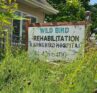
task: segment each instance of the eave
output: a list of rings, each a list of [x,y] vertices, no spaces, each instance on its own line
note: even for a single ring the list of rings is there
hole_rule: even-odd
[[[52,6],[43,4],[38,2],[39,1],[33,0],[16,0],[19,2],[24,3],[32,7],[42,9],[43,10],[45,14],[57,14],[59,11],[53,8]]]

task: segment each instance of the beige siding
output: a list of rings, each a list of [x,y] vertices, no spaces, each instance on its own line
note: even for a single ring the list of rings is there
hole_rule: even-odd
[[[20,10],[24,12],[28,13],[38,18],[38,22],[41,23],[45,22],[44,21],[45,16],[44,12],[40,9],[29,6],[21,3],[19,3],[18,6],[19,6],[19,10]]]

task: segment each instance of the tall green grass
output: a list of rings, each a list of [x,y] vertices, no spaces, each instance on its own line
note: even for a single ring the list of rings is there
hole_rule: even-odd
[[[97,81],[97,73],[96,75],[97,69],[97,52],[94,50],[93,50],[86,54],[85,55],[83,59],[81,58],[76,59],[74,62],[70,63],[66,63],[66,64],[62,62],[61,64],[61,62],[57,64],[47,63],[47,62],[36,59],[35,59],[31,61],[28,57],[26,53],[24,52],[20,54],[16,53],[18,54],[14,56],[10,55],[5,58],[0,64],[0,93],[93,93],[94,90],[97,86],[95,81]]]

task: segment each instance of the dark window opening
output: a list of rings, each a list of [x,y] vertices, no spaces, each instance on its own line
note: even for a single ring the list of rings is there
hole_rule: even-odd
[[[30,16],[27,14],[22,12],[16,11],[16,13],[15,14],[20,17],[22,18],[20,19],[14,19],[13,22],[13,26],[12,39],[12,43],[16,43],[25,44],[26,36],[26,22],[28,19],[32,22],[30,23],[36,23],[37,22],[36,18],[30,15]]]

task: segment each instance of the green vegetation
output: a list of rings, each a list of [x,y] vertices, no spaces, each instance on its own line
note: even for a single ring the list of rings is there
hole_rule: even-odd
[[[90,11],[91,13],[91,24],[92,22],[91,30],[95,29],[96,27],[97,29],[97,4],[91,5],[89,4],[90,0],[47,0],[55,9],[59,10],[59,13],[56,15],[47,15],[46,17],[46,21],[51,22],[55,22],[62,21],[60,22],[68,21],[72,21],[70,22],[75,21],[80,21],[85,20],[85,15],[86,17],[85,12],[86,11]]]
[[[12,22],[12,19],[14,16],[15,9],[17,8],[16,0],[0,0],[0,59],[1,61],[2,57],[4,57],[6,54],[7,56],[10,50],[10,44],[9,40],[10,40],[9,36],[12,29],[12,24],[11,26]]]
[[[51,22],[55,22],[62,21],[60,22],[69,21],[80,21],[84,20],[85,14],[85,8],[84,8],[79,0],[59,0],[61,1],[57,0],[48,0],[55,8],[59,10],[59,13],[56,15],[47,16],[46,19],[46,21]]]
[[[91,7],[91,14],[92,26],[92,30],[95,28],[97,28],[97,4],[93,5]]]
[[[55,63],[57,64],[50,63],[43,61],[39,61],[38,59],[34,59],[32,62],[27,56],[26,53],[22,52],[24,53],[18,54],[18,56],[9,56],[4,59],[0,65],[0,93],[93,93],[94,90],[97,86],[97,82],[93,82],[96,81],[97,81],[97,77],[94,76],[97,76],[96,71],[97,73],[97,52],[91,52],[87,53],[83,59],[78,58],[72,63],[65,63],[67,64],[61,63]],[[92,51],[94,51],[93,49]]]

